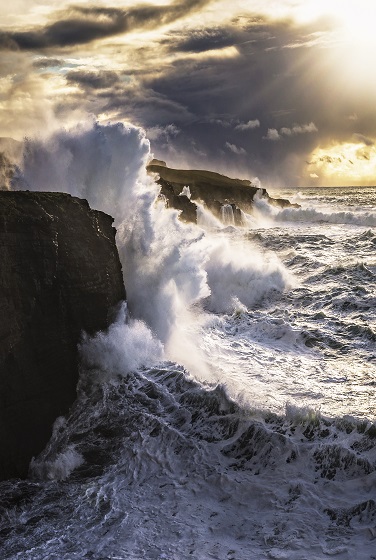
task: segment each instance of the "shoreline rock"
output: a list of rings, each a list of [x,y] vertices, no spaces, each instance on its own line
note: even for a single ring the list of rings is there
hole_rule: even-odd
[[[194,201],[201,201],[213,214],[216,218],[221,219],[221,210],[224,205],[228,205],[232,207],[235,225],[242,225],[241,211],[248,213],[252,211],[253,200],[257,192],[261,192],[261,196],[267,200],[270,204],[281,207],[299,207],[299,205],[290,203],[287,199],[275,199],[269,196],[266,190],[255,186],[249,180],[235,179],[214,172],[202,170],[185,170],[169,168],[164,161],[154,159],[147,165],[147,171],[158,175],[157,183],[161,186],[161,195],[165,197],[168,205],[181,211],[180,217],[183,221],[192,222],[197,222],[197,206]],[[181,194],[184,187],[190,187],[191,199]]]
[[[109,326],[112,318],[111,310],[126,296],[120,262],[115,241],[116,230],[112,227],[113,219],[104,213],[91,209],[86,201],[61,193],[49,193],[21,191],[0,191],[0,307],[1,313],[0,338],[0,479],[27,476],[29,461],[43,449],[50,437],[53,423],[57,417],[66,413],[75,400],[78,377],[78,345],[82,331],[92,334]]]

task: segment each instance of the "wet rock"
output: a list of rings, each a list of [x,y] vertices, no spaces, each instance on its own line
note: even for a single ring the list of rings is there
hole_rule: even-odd
[[[217,218],[221,219],[221,207],[226,204],[232,206],[234,214],[235,225],[242,225],[241,211],[248,213],[252,211],[253,200],[257,192],[272,204],[282,207],[289,206],[297,206],[284,199],[274,199],[269,196],[266,190],[255,186],[249,180],[235,179],[210,171],[200,170],[188,170],[174,169],[167,167],[165,162],[153,159],[147,167],[148,173],[154,173],[158,175],[157,182],[161,187],[161,195],[165,197],[168,206],[183,210],[180,217],[185,221],[197,222],[197,207],[194,201],[201,201]],[[183,203],[180,196],[184,187],[190,187],[191,199]]]
[[[42,450],[50,437],[53,422],[59,416],[66,413],[75,399],[78,376],[78,355],[77,346],[83,330],[91,334],[109,327],[113,309],[125,296],[121,266],[115,242],[115,230],[112,226],[113,219],[104,213],[90,209],[88,202],[63,193],[2,192],[0,194],[0,460],[0,479],[27,476],[29,461]]]

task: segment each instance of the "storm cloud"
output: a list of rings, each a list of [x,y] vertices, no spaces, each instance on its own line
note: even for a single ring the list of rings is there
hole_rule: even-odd
[[[86,88],[97,89],[101,89],[113,87],[115,84],[119,82],[119,77],[117,73],[113,71],[102,71],[100,72],[76,70],[77,71],[71,71],[67,73],[66,78],[69,83],[77,84]]]
[[[17,32],[0,32],[0,47],[4,49],[37,50],[55,47],[66,47],[86,44],[96,40],[102,39],[131,31],[140,28],[151,28],[160,26],[174,21],[205,5],[210,0],[184,0],[180,2],[177,1],[171,5],[156,6],[152,5],[140,5],[126,10],[115,8],[73,6],[55,14],[57,20],[43,27]]]
[[[210,166],[223,171],[231,165],[241,174],[262,176],[267,181],[300,181],[304,175],[310,176],[306,161],[320,138],[330,139],[333,129],[326,93],[321,84],[327,80],[328,70],[319,66],[317,50],[312,47],[285,48],[294,42],[311,36],[312,28],[298,27],[287,21],[274,21],[260,17],[243,19],[240,27],[233,21],[224,26],[212,28],[172,29],[160,39],[159,45],[144,46],[133,54],[134,69],[129,69],[126,75],[108,70],[73,69],[66,73],[66,81],[77,87],[76,105],[84,103],[88,111],[97,112],[99,106],[103,113],[114,119],[129,119],[151,131],[151,143],[157,157],[167,160],[172,154],[178,165],[179,159],[192,166]],[[161,65],[157,72],[149,63],[156,49],[172,59],[168,65]],[[336,133],[344,137],[350,128],[360,124],[343,117]],[[168,142],[162,141],[166,136],[158,130],[167,130],[169,126],[178,128],[181,134],[168,136]],[[348,109],[344,105],[343,112],[348,116]]]
[[[269,8],[264,14],[247,9],[254,3],[226,3],[222,0],[191,0],[157,3],[129,3],[129,8],[117,0],[105,7],[88,3],[69,6],[62,0],[61,10],[49,12],[38,24],[38,17],[16,29],[8,25],[0,35],[0,45],[8,51],[0,63],[0,92],[5,100],[0,106],[8,134],[13,127],[19,138],[23,124],[28,124],[25,134],[40,129],[40,121],[53,126],[86,117],[107,121],[129,122],[142,126],[150,138],[152,150],[155,156],[171,164],[205,168],[249,178],[257,176],[263,181],[275,184],[307,184],[319,171],[306,162],[318,161],[321,166],[339,164],[340,154],[326,149],[346,142],[355,144],[354,160],[370,161],[376,136],[376,117],[372,98],[357,80],[348,81],[342,51],[335,45],[332,24],[324,19],[300,23],[290,18],[275,18]],[[7,60],[18,57],[16,67]]]
[[[219,49],[234,45],[236,42],[236,35],[230,32],[229,30],[221,28],[201,28],[203,29],[194,30],[187,36],[172,35],[169,40],[170,46],[170,50],[175,51],[200,53],[215,49]]]

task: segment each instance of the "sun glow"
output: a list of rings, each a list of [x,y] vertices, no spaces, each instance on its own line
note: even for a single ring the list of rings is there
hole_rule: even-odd
[[[331,185],[376,185],[376,146],[373,144],[368,145],[360,143],[354,143],[348,142],[331,146],[327,148],[317,148],[311,155],[308,170],[309,176],[322,184]]]
[[[340,21],[342,21],[344,31],[348,36],[350,40],[360,41],[361,43],[376,44],[375,28],[376,8],[376,4],[372,1],[358,0],[354,2],[342,2],[342,8],[339,15]]]
[[[330,17],[335,21],[347,32],[359,38],[369,38],[373,40],[374,34],[374,26],[376,11],[376,6],[373,0],[306,0],[298,3],[295,14],[298,20],[307,22],[324,17]]]
[[[376,49],[376,35],[375,31],[376,11],[376,3],[372,0],[310,0],[306,2],[301,2],[297,9],[296,16],[298,20],[308,22],[322,18],[327,18],[331,21],[336,33],[337,39],[340,43],[346,44],[357,51],[372,47]]]
[[[350,88],[354,92],[360,93],[365,88],[372,88],[373,95],[376,91],[376,77],[374,71],[376,60],[376,35],[375,31],[376,13],[376,2],[369,0],[309,0],[305,2],[300,2],[295,13],[296,20],[307,23],[320,19],[328,21],[332,30],[332,51],[330,56],[325,50],[325,55],[331,58],[335,71],[335,75],[342,87]]]

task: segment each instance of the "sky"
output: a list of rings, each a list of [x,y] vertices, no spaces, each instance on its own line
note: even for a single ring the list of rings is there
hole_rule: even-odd
[[[165,160],[170,167],[209,169],[232,176],[253,179],[257,176],[266,188],[292,186],[337,185],[376,185],[376,1],[368,0],[146,0],[141,2],[125,0],[90,1],[76,0],[1,0],[0,8],[0,136],[21,140],[25,137],[40,136],[87,121],[132,123],[144,129],[155,157]]]

